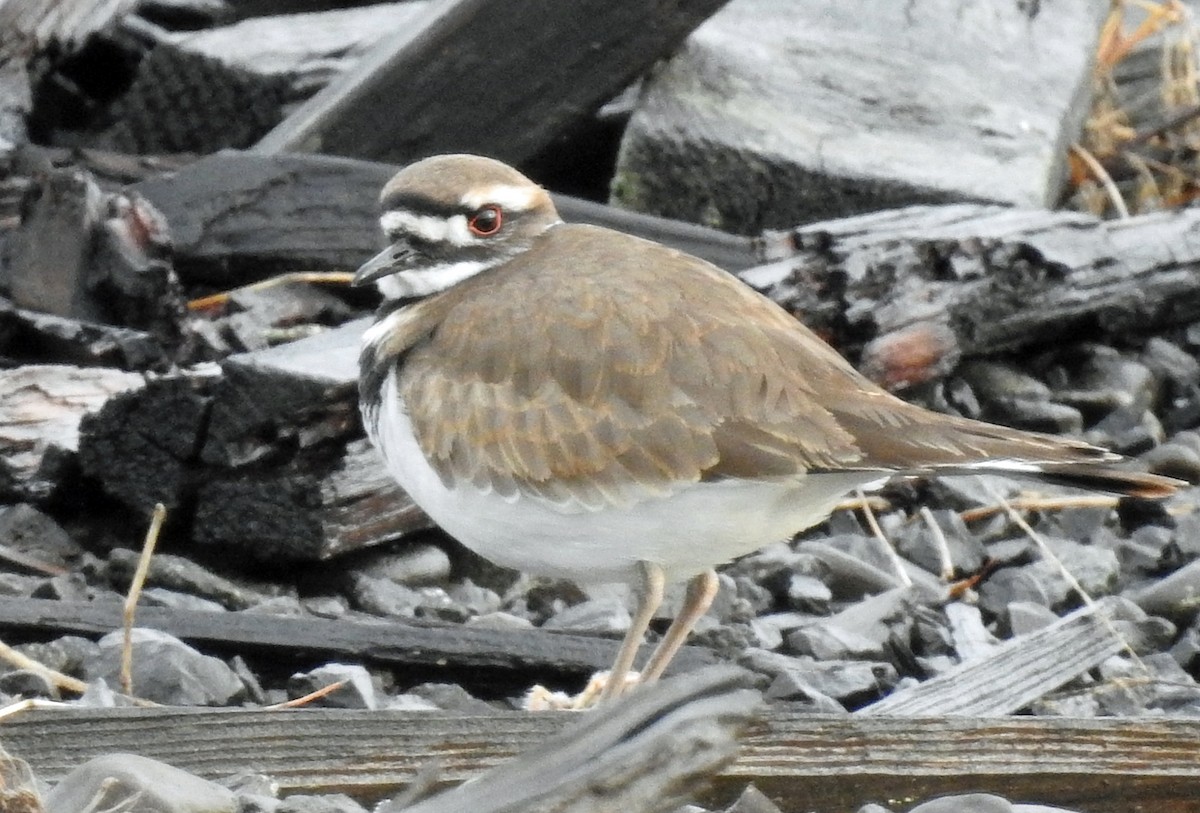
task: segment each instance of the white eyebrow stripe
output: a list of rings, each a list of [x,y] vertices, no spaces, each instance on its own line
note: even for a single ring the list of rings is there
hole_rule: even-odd
[[[386,235],[393,238],[402,235],[411,235],[429,242],[446,243],[461,246],[473,244],[477,238],[469,231],[466,215],[458,214],[445,218],[428,215],[420,215],[400,210],[390,210],[382,214],[379,220],[381,228]]]
[[[459,200],[464,207],[471,209],[477,209],[488,204],[493,204],[498,206],[503,210],[523,211],[529,209],[542,191],[539,187],[532,185],[520,185],[499,184],[479,189],[470,190]]]

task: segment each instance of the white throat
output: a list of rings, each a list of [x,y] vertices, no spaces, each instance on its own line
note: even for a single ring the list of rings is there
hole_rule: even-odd
[[[429,267],[419,270],[404,271],[380,278],[376,283],[382,295],[390,299],[398,299],[427,296],[441,292],[464,280],[479,273],[494,264],[478,260],[449,263]]]

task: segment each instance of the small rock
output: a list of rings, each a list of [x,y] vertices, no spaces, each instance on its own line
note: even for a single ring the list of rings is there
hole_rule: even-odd
[[[341,687],[312,701],[312,705],[338,708],[371,709],[377,708],[376,694],[370,674],[363,665],[353,664],[329,663],[307,672],[294,674],[289,678],[287,686],[289,697],[293,699],[305,696],[338,682],[345,682]]]
[[[301,604],[306,612],[320,618],[335,619],[345,616],[349,609],[348,603],[342,596],[330,595],[319,595],[305,598],[301,600]]]
[[[431,616],[464,622],[469,616],[465,609],[456,604],[443,589],[431,587],[413,588],[385,579],[378,579],[363,575],[355,575],[352,580],[350,600],[357,609],[376,615],[408,618],[426,616]]]
[[[245,687],[248,701],[253,704],[260,706],[265,706],[270,704],[263,688],[256,675],[241,655],[235,655],[230,660],[230,667]]]
[[[1058,621],[1059,617],[1046,606],[1035,602],[1023,601],[1012,601],[1007,606],[1010,633],[1013,637],[1030,633],[1046,627]]]
[[[786,638],[786,651],[790,654],[811,656],[819,660],[844,660],[848,659],[881,660],[886,656],[882,642],[865,636],[842,626],[835,621],[830,620],[805,626],[789,634]]]
[[[279,790],[279,786],[276,780],[267,775],[246,770],[217,779],[217,783],[227,788],[237,796],[252,795],[267,797],[277,797]]]
[[[1197,559],[1164,578],[1141,587],[1125,591],[1123,595],[1149,614],[1161,616],[1185,623],[1195,616],[1200,605],[1200,559]]]
[[[233,813],[237,808],[234,794],[228,789],[161,762],[132,754],[115,753],[94,758],[68,773],[43,800],[45,809],[54,813],[86,813],[92,811],[138,810],[159,813]]]
[[[12,597],[32,597],[33,593],[42,585],[44,580],[38,576],[13,573],[0,573],[0,595]]]
[[[0,507],[0,545],[50,567],[69,568],[81,556],[83,550],[56,521],[29,504],[22,504]]]
[[[32,597],[74,602],[105,601],[120,603],[123,599],[118,593],[91,586],[81,572],[71,572],[45,579],[32,593]]]
[[[95,641],[78,636],[65,636],[46,642],[37,642],[15,646],[15,650],[46,667],[82,679],[84,674],[84,664],[98,656],[99,646]]]
[[[456,684],[425,683],[414,687],[408,690],[407,694],[427,700],[441,710],[458,711],[489,714],[495,712],[494,708],[485,702],[472,696],[462,687]]]
[[[827,584],[819,578],[803,573],[794,572],[788,574],[786,588],[788,606],[794,609],[808,612],[823,613],[828,611],[829,603],[832,598],[832,592]]]
[[[271,796],[254,793],[237,793],[238,813],[277,813],[281,804],[280,800]]]
[[[491,629],[529,629],[533,627],[533,623],[527,618],[501,611],[498,611],[471,617],[465,622],[465,626],[470,626]]]
[[[724,813],[782,813],[781,809],[768,797],[751,784],[746,788],[735,802]]]
[[[592,599],[563,609],[545,621],[542,625],[543,629],[585,634],[621,634],[629,628],[632,619],[628,610],[623,603],[614,598]]]
[[[1140,458],[1151,472],[1184,480],[1192,484],[1200,483],[1200,452],[1178,441],[1178,436],[1145,452]]]
[[[1120,572],[1120,564],[1115,552],[1092,545],[1083,544],[1067,539],[1046,538],[1047,545],[1064,567],[1090,596],[1109,595],[1116,588]],[[1033,567],[1043,569],[1048,579],[1053,575],[1062,578],[1061,569],[1057,563],[1049,560],[1044,560]]]
[[[1009,603],[1016,601],[1030,602],[1049,608],[1060,605],[1065,599],[1069,591],[1066,583],[1057,572],[1049,574],[1031,564],[1025,566],[1000,568],[988,577],[979,587],[979,606],[994,617],[1005,617]]]
[[[499,611],[503,603],[499,594],[489,588],[475,584],[470,578],[453,585],[447,591],[451,599],[464,608],[473,617]]]
[[[1195,671],[1200,655],[1200,630],[1195,625],[1187,628],[1171,648],[1170,653],[1181,667],[1190,671]]]
[[[786,675],[788,688],[799,687],[801,691],[810,690],[842,702],[876,699],[896,684],[899,678],[895,668],[890,663],[855,661],[819,662],[807,657],[794,657],[758,650],[747,650],[737,662],[745,668],[766,674],[775,679]],[[783,696],[771,694],[769,689],[768,696],[773,698]]]
[[[390,710],[409,711],[434,711],[439,710],[439,706],[427,699],[414,694],[406,693],[388,697],[385,702],[385,708]]]
[[[751,646],[767,650],[777,650],[782,646],[784,639],[782,634],[778,628],[756,618],[751,620],[749,625],[752,636]]]
[[[927,801],[911,809],[908,813],[1014,813],[1013,805],[1007,800],[997,795],[981,793],[973,793],[951,796],[945,796]]]
[[[249,608],[263,601],[267,597],[215,574],[198,564],[181,556],[157,553],[151,559],[146,581],[148,585],[161,587],[204,598],[217,603],[230,610],[240,610]],[[107,562],[107,575],[111,582],[122,591],[127,590],[140,558],[140,553],[124,548],[117,548],[110,551]]]
[[[276,813],[367,813],[366,809],[344,794],[331,794],[322,796],[298,794],[284,798],[276,809]]]
[[[0,675],[0,693],[10,696],[46,698],[56,700],[60,698],[58,687],[53,683],[42,672],[24,669],[15,669]]]
[[[1140,361],[1154,373],[1181,389],[1200,382],[1200,361],[1194,356],[1172,342],[1159,337],[1151,337],[1144,345]]]
[[[955,651],[962,663],[985,657],[992,653],[999,642],[985,627],[979,607],[955,601],[947,604],[945,610]]]
[[[219,659],[202,654],[173,636],[154,629],[136,628],[132,632],[133,691],[136,696],[166,705],[199,706],[225,706],[246,690],[231,668]],[[98,657],[84,666],[87,680],[102,678],[112,686],[118,686],[123,636],[119,631],[100,638]]]
[[[412,543],[397,549],[369,549],[348,559],[347,564],[358,574],[378,579],[384,579],[412,587],[443,583],[449,578],[451,566],[449,555],[441,548],[427,543]]]
[[[153,606],[184,610],[207,612],[226,612],[226,608],[219,603],[205,598],[160,587],[148,587],[143,590],[139,598],[139,604],[143,606]]]
[[[943,557],[947,558],[953,574],[976,573],[981,567],[986,554],[981,541],[971,533],[957,511],[939,510],[932,513],[945,543],[944,550],[941,542],[925,521],[911,521],[892,540],[900,554],[931,573],[940,573],[943,568]]]
[[[279,595],[264,598],[252,606],[242,611],[247,614],[256,614],[293,617],[305,615],[305,610],[298,597],[291,595]]]
[[[1103,446],[1119,453],[1132,457],[1148,452],[1161,443],[1165,435],[1163,428],[1156,415],[1148,409],[1139,406],[1118,408],[1107,415],[1082,435],[1083,439],[1094,444]]]
[[[747,622],[761,613],[774,609],[775,599],[773,592],[760,583],[744,575],[730,576],[723,573],[719,575],[721,587],[717,597],[709,613],[723,623],[736,622]]]

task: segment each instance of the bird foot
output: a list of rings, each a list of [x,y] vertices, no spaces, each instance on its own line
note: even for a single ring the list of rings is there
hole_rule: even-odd
[[[522,703],[522,709],[529,711],[582,711],[594,707],[602,697],[611,678],[611,671],[602,671],[593,675],[582,691],[575,695],[548,689],[540,685],[533,686],[525,696]],[[638,684],[640,674],[630,671],[625,677],[624,684],[616,694],[620,695]]]

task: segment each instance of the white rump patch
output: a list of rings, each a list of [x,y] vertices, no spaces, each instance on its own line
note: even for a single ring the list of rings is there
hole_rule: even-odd
[[[429,242],[444,243],[460,246],[465,246],[475,243],[477,239],[469,230],[466,216],[461,214],[446,218],[415,214],[411,212],[399,210],[390,210],[380,216],[380,226],[384,233],[393,238],[405,235],[414,236]]]
[[[377,282],[377,287],[384,296],[390,299],[426,296],[441,292],[462,281],[484,270],[494,264],[481,261],[463,261],[433,266],[419,270],[411,270],[403,271],[380,278]],[[386,323],[386,319],[371,329]]]
[[[471,190],[460,199],[463,206],[472,209],[477,209],[489,204],[497,205],[503,210],[525,211],[529,209],[542,192],[539,187],[532,185],[513,185],[499,184],[479,189]]]

